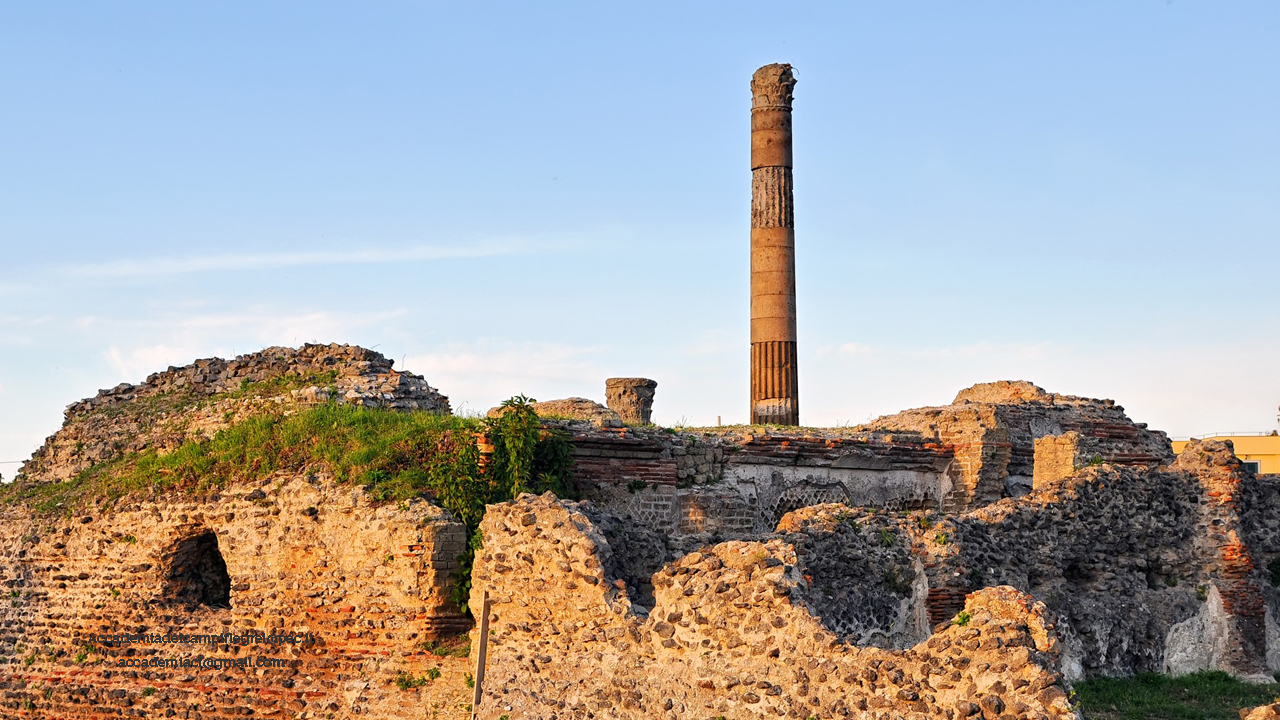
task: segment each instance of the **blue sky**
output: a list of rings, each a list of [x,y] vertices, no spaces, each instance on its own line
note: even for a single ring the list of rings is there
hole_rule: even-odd
[[[480,411],[517,392],[543,399],[580,395],[602,400],[604,377],[639,374],[659,380],[655,419],[666,424],[744,421],[747,411],[748,80],[758,65],[788,61],[796,67],[795,135],[801,407],[805,424],[850,424],[908,407],[949,402],[957,390],[978,381],[1027,378],[1055,392],[1114,398],[1136,419],[1178,435],[1275,428],[1280,386],[1276,276],[1280,261],[1280,5],[1271,2],[873,3],[744,3],[62,2],[0,4],[0,457],[20,461],[59,426],[67,403],[170,365],[279,345],[336,341],[375,347],[441,389],[464,411]]]

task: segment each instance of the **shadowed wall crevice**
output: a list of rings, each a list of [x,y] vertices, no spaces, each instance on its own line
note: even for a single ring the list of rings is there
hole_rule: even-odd
[[[201,605],[218,609],[229,609],[231,584],[226,564],[218,546],[217,535],[212,531],[207,530],[182,539],[174,544],[166,563],[166,596],[180,602],[190,605]]]

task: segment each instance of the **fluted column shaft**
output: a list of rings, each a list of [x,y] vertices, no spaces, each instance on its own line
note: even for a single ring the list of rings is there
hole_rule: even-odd
[[[792,183],[792,92],[795,82],[789,64],[774,64],[761,67],[752,77],[751,148],[752,184],[751,236],[751,423],[799,424],[794,252],[794,207]]]

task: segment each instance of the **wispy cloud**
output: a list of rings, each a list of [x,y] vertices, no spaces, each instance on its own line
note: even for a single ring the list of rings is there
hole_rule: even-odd
[[[909,358],[934,359],[987,358],[995,357],[1018,360],[1029,360],[1043,357],[1050,346],[1046,342],[1027,343],[988,343],[982,342],[963,345],[912,347],[875,346],[849,342],[840,345],[837,349],[837,354],[843,356],[895,356]]]
[[[520,393],[532,395],[539,400],[555,399],[573,395],[584,396],[603,402],[604,370],[598,365],[605,348],[538,342],[482,342],[452,343],[435,352],[406,356],[403,369],[424,375],[428,382],[450,398],[455,411],[483,412],[507,397]]]
[[[49,324],[51,318],[47,315],[29,317],[7,314],[0,314],[0,347],[30,347],[35,345],[41,327]]]
[[[20,326],[27,327],[43,325],[49,323],[53,316],[47,314],[38,316],[28,316],[9,314],[0,314],[0,327],[7,326]]]
[[[6,282],[0,282],[0,295],[15,295],[30,292],[34,287],[28,284],[18,284]]]
[[[278,253],[240,253],[162,258],[130,259],[93,263],[66,265],[59,269],[63,274],[80,277],[118,278],[179,275],[197,273],[231,271],[252,271],[311,266],[383,264],[527,254],[547,251],[550,247],[525,240],[498,240],[456,245],[419,245],[400,248],[374,248]]]

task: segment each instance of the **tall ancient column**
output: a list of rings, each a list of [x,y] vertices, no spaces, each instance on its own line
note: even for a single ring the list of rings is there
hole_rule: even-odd
[[[751,228],[751,422],[799,425],[792,166],[792,98],[795,81],[789,64],[772,64],[759,68],[752,77],[751,146],[752,187]]]

